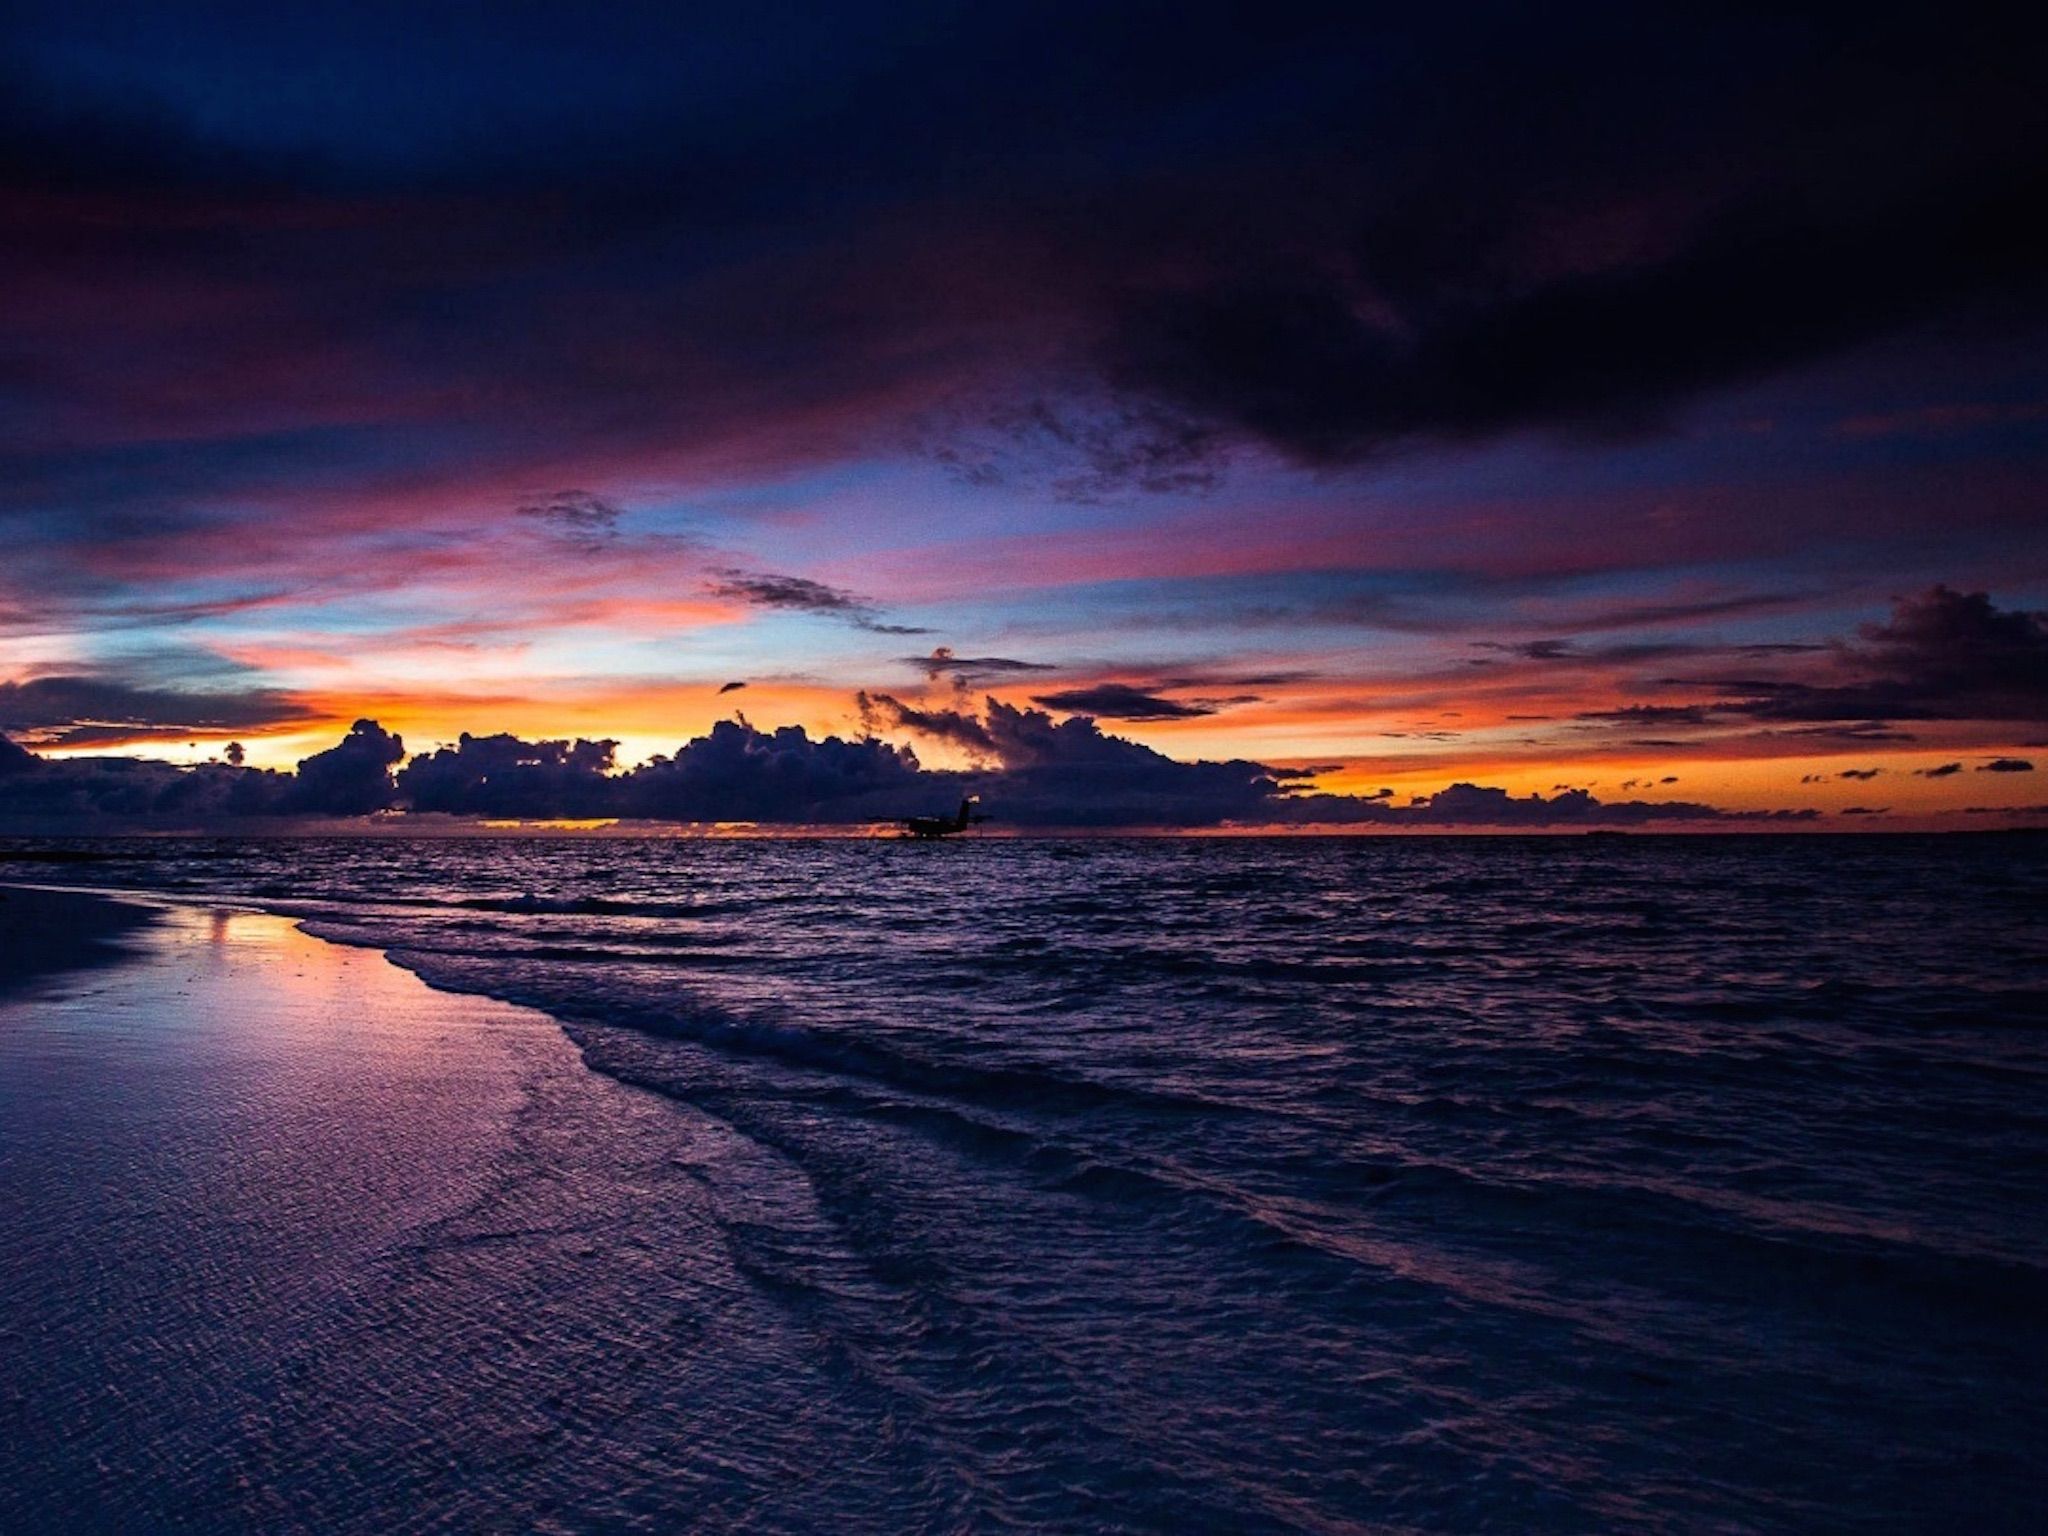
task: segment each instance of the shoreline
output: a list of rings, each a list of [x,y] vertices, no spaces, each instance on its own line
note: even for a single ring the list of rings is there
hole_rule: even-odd
[[[0,1427],[13,1468],[0,1494],[0,1529],[302,1529],[309,1506],[331,1530],[540,1528],[617,1521],[622,1497],[680,1505],[690,1482],[744,1505],[752,1491],[703,1468],[670,1469],[656,1452],[692,1413],[722,1402],[721,1417],[758,1411],[782,1373],[734,1364],[782,1326],[726,1260],[700,1179],[727,1139],[686,1109],[593,1072],[556,1019],[535,1010],[435,989],[380,951],[305,934],[296,919],[200,897],[152,908],[97,894],[5,888],[21,989],[0,997]],[[678,1339],[737,1339],[739,1348],[675,1352]],[[85,966],[89,985],[48,986]]]

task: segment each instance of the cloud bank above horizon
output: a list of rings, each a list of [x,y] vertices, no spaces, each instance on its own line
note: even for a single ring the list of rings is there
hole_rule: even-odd
[[[504,732],[407,757],[402,738],[370,720],[358,720],[339,744],[301,760],[291,774],[220,761],[185,767],[150,760],[86,757],[47,762],[0,736],[0,831],[222,830],[290,818],[327,822],[393,813],[519,824],[630,822],[767,827],[867,826],[895,821],[944,799],[977,794],[1007,827],[1023,830],[1190,831],[1281,828],[1516,829],[1809,822],[1818,811],[1730,811],[1677,799],[1604,802],[1580,788],[1523,797],[1463,782],[1395,804],[1390,790],[1362,796],[1315,792],[1312,774],[1243,761],[1179,761],[1101,730],[1092,718],[1018,709],[989,697],[978,714],[955,709],[930,718],[885,697],[864,704],[928,734],[973,738],[981,763],[967,770],[926,769],[911,748],[874,737],[813,739],[798,725],[763,732],[741,718],[721,721],[674,752],[620,772],[612,740],[526,741]]]

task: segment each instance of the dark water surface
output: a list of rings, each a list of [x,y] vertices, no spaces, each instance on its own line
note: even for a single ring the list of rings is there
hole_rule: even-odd
[[[592,1068],[718,1135],[691,1170],[726,1283],[743,1290],[749,1337],[696,1336],[675,1346],[732,1406],[646,1474],[645,1528],[660,1529],[661,1483],[722,1467],[791,1490],[750,1528],[842,1530],[1617,1531],[2040,1529],[2048,1479],[2048,866],[2037,838],[1744,838],[851,842],[569,840],[106,843],[113,861],[18,874],[240,898],[306,918],[317,936],[382,949],[436,986],[528,1004],[560,1019]],[[591,1319],[644,1303],[593,1273],[574,1302]],[[578,1508],[577,1466],[565,1457],[552,1508]]]

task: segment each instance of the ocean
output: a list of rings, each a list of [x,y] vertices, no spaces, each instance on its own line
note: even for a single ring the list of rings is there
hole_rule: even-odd
[[[740,1327],[688,1329],[672,1347],[693,1373],[689,1435],[632,1416],[578,1432],[648,1438],[641,1487],[617,1527],[660,1529],[664,1478],[776,1488],[745,1528],[853,1531],[2038,1531],[2048,1472],[2048,845],[2040,837],[1651,837],[859,841],[564,838],[76,842],[92,863],[7,866],[12,876],[252,904],[299,918],[316,937],[381,950],[435,987],[528,1005],[557,1019],[591,1071],[633,1090],[651,1136],[693,1126],[686,1173],[704,1222],[632,1270],[581,1273],[568,1315],[623,1327],[712,1254]],[[578,1456],[534,1470],[553,1508],[578,1508]]]

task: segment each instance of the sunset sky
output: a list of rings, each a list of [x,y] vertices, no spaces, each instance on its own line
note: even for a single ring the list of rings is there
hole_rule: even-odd
[[[12,8],[0,35],[0,731],[49,760],[113,753],[289,769],[368,717],[421,753],[466,733],[615,740],[617,768],[675,751],[722,719],[909,746],[927,770],[1018,768],[987,700],[1194,759],[1319,772],[1286,783],[1397,806],[1457,784],[1750,812],[1817,810],[1813,825],[1985,826],[2048,816],[2048,258],[2037,221],[2048,183],[2041,24],[1917,11],[1522,7],[936,6],[105,5]]]

